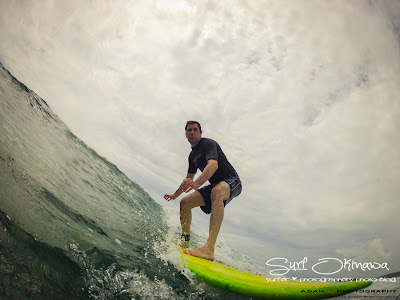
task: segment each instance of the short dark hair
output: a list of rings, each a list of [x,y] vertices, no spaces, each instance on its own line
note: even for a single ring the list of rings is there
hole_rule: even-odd
[[[187,121],[185,128],[185,132],[187,129],[188,125],[195,124],[197,124],[201,133],[202,130],[201,129],[201,126],[199,122],[195,121]]]

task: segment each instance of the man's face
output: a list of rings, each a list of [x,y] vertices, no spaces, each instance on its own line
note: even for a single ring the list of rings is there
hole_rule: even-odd
[[[198,124],[190,124],[187,126],[186,133],[186,137],[191,145],[195,145],[200,141],[202,133],[199,129]]]

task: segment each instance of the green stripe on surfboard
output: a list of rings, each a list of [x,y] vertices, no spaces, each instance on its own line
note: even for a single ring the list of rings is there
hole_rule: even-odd
[[[184,265],[195,275],[196,279],[203,281],[211,285],[236,293],[248,296],[270,299],[326,299],[340,296],[369,286],[372,283],[368,281],[328,282],[321,282],[307,283],[295,281],[268,281],[266,277],[240,271],[236,269],[215,261],[211,261],[196,257],[183,253],[183,249],[178,248],[181,254],[181,259]]]

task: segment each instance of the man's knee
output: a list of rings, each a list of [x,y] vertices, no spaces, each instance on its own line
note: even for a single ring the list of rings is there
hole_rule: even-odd
[[[187,195],[186,197],[182,198],[180,202],[180,207],[181,211],[183,209],[189,209],[192,207],[189,207],[190,200]]]
[[[217,185],[212,189],[211,194],[211,200],[213,203],[216,202],[224,201],[228,199],[230,195],[230,189],[229,185],[225,182],[221,182],[221,183]]]

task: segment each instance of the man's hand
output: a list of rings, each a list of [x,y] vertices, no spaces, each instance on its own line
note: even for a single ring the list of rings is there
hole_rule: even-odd
[[[172,200],[176,200],[175,199],[172,194],[165,194],[164,197],[164,199],[168,201]]]
[[[183,192],[187,192],[188,190],[192,185],[194,181],[192,180],[194,179],[189,178],[185,178],[182,183],[180,187],[180,190]]]
[[[174,200],[180,196],[183,192],[187,192],[186,193],[194,189],[195,190],[196,190],[200,187],[197,183],[193,181],[194,174],[188,174],[188,178],[187,176],[182,182],[180,186],[177,191],[173,194],[166,194],[164,195],[164,199],[168,201],[173,200]]]
[[[193,181],[192,182],[190,186],[186,191],[186,193],[190,192],[192,190],[196,190],[196,192],[199,187],[200,189],[200,186],[197,182]]]
[[[200,187],[193,179],[189,178],[185,178],[182,183],[180,187],[181,191],[187,193],[192,190],[196,190]]]

